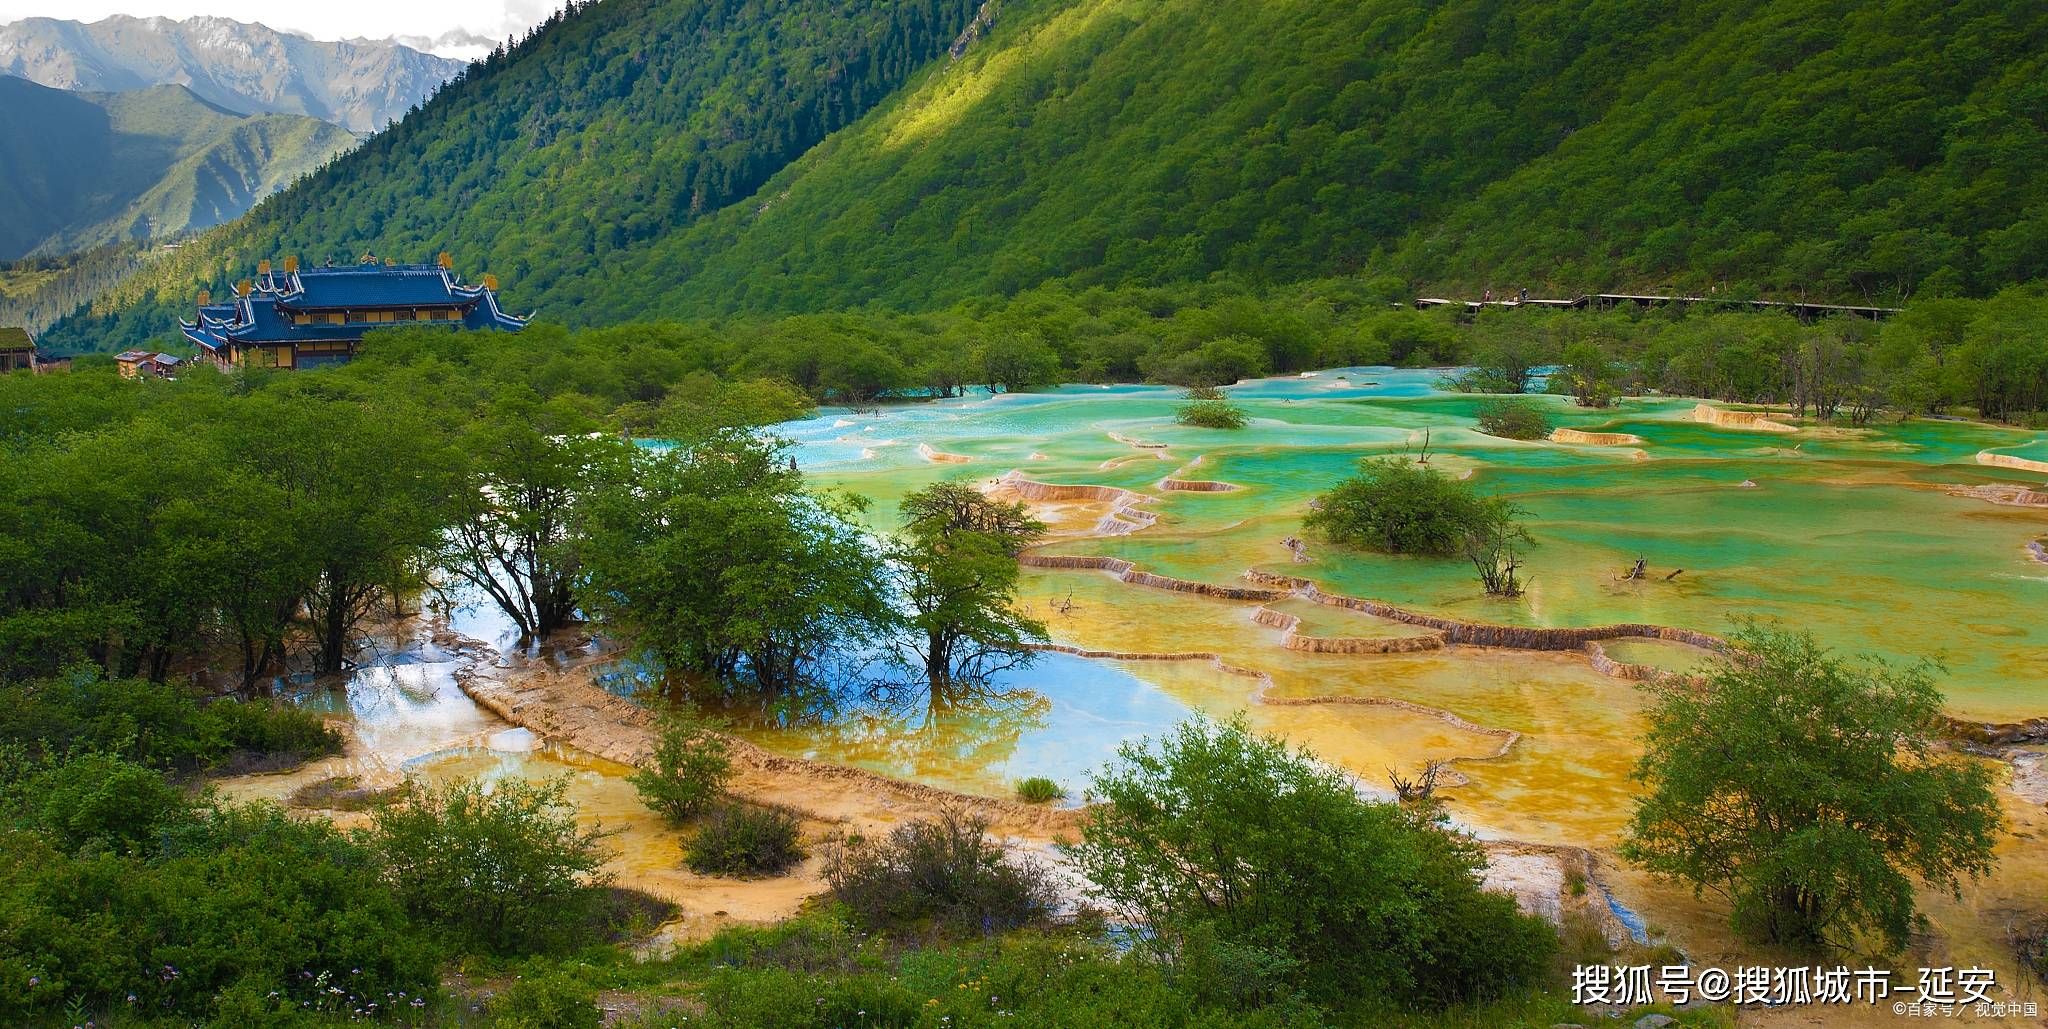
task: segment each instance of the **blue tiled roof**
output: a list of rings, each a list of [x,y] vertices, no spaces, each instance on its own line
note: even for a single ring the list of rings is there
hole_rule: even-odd
[[[465,303],[475,300],[474,296],[458,292],[445,272],[434,266],[411,266],[391,267],[366,265],[346,268],[310,269],[272,277],[278,287],[283,287],[281,301],[289,307],[301,309],[334,309],[358,306],[444,305]]]
[[[235,345],[356,341],[370,330],[416,324],[475,330],[520,331],[526,320],[503,314],[493,293],[480,286],[461,286],[437,266],[364,266],[271,273],[257,282],[252,293],[223,304],[203,305],[197,322],[180,324],[186,338],[212,352]],[[357,320],[344,324],[292,324],[287,312],[349,309],[358,314],[379,309],[405,309],[416,307],[458,307],[461,317],[452,321],[418,322],[372,322]]]

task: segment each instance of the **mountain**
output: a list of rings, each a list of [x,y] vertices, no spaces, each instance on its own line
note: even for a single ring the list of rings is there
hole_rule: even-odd
[[[453,254],[462,265],[499,272],[510,303],[565,321],[827,310],[870,304],[915,311],[1052,284],[1079,289],[1203,282],[1219,276],[1257,285],[1356,273],[1444,292],[1528,285],[1540,294],[1648,286],[1828,298],[1987,293],[2048,269],[2048,7],[1975,0],[1751,0],[1676,6],[1640,0],[1453,0],[1424,6],[1399,0],[1027,0],[879,5],[856,23],[828,0],[761,6],[708,0],[584,4],[448,87],[416,116],[168,262],[45,337],[72,348],[127,344],[108,325],[166,324],[196,291],[272,255]]]
[[[338,124],[358,134],[372,133],[397,119],[463,68],[465,63],[424,53],[390,41],[320,42],[254,24],[207,16],[182,20],[117,16],[91,23],[34,17],[0,26],[0,71],[55,88],[91,92],[125,92],[163,84],[183,85],[214,105],[242,114],[275,113],[303,115]]]
[[[183,86],[159,86],[129,93],[77,93],[43,87],[20,78],[0,77],[0,259],[81,251],[113,243],[171,236],[229,221],[247,211],[257,200],[307,173],[356,140],[348,131],[320,120],[294,115],[243,116],[213,105]]]

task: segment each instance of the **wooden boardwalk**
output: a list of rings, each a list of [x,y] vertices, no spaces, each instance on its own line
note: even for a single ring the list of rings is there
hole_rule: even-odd
[[[1514,309],[1524,307],[1551,309],[1606,310],[1622,307],[1654,308],[1671,305],[1712,307],[1732,310],[1781,311],[1807,321],[1822,317],[1844,315],[1876,320],[1900,313],[1900,308],[1759,300],[1743,300],[1715,297],[1605,293],[1582,295],[1569,299],[1458,300],[1426,297],[1413,301],[1417,310],[1460,305],[1473,315],[1486,308]]]

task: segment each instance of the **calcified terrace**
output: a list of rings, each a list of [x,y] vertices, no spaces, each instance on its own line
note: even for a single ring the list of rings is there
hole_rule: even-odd
[[[2041,435],[1967,423],[1920,421],[1862,429],[1797,424],[1790,414],[1681,399],[1641,399],[1593,412],[1542,396],[1556,430],[1551,440],[1518,443],[1477,432],[1474,397],[1437,392],[1438,372],[1368,368],[1246,383],[1228,391],[1253,419],[1242,431],[1176,425],[1177,391],[1154,387],[1069,387],[1048,393],[945,401],[856,416],[834,411],[779,427],[814,478],[875,499],[870,517],[885,527],[903,493],[952,477],[1031,504],[1054,528],[1052,539],[1026,555],[1025,606],[1048,623],[1060,658],[1004,680],[1009,693],[1042,699],[1027,717],[976,716],[974,706],[842,725],[751,729],[765,747],[996,794],[1023,773],[1071,780],[1108,757],[1116,740],[1157,732],[1188,713],[1245,714],[1262,727],[1304,741],[1367,780],[1419,760],[1494,759],[1461,796],[1473,824],[1530,838],[1573,840],[1610,833],[1625,796],[1642,698],[1632,682],[1692,673],[1725,651],[1725,635],[1748,617],[1807,627],[1829,645],[1897,660],[1941,657],[1952,711],[1962,718],[2009,722],[2048,713],[2047,577],[2029,547],[2048,527],[2048,512],[2026,502],[2043,478],[2000,459],[2040,460]],[[1309,502],[1372,455],[1419,454],[1427,435],[1431,465],[1529,509],[1531,592],[1514,601],[1485,597],[1465,563],[1355,554],[1301,534]],[[1649,565],[1642,580],[1621,577],[1638,557]]]

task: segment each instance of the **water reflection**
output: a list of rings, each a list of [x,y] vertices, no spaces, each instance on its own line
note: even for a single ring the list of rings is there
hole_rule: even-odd
[[[1067,787],[1071,803],[1077,803],[1088,774],[1114,756],[1119,745],[1144,736],[1157,736],[1192,715],[1191,708],[1124,667],[1058,653],[1043,653],[1030,667],[1001,671],[986,684],[935,691],[922,684],[851,677],[796,696],[705,705],[729,721],[734,732],[770,750],[983,795],[1007,796],[1018,779],[1043,775]],[[658,669],[647,657],[617,659],[593,669],[597,681],[613,693],[652,705],[663,703]]]

